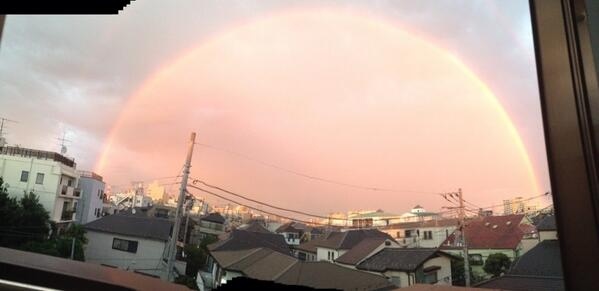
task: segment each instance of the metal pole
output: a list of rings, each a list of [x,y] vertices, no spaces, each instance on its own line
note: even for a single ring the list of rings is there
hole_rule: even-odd
[[[196,133],[192,131],[190,138],[188,151],[184,168],[180,187],[180,191],[178,200],[177,207],[175,214],[175,221],[170,245],[169,246],[169,256],[167,266],[167,281],[171,281],[171,274],[173,270],[174,263],[176,254],[176,245],[178,240],[178,236],[180,228],[181,220],[180,214],[182,213],[182,209],[183,203],[185,199],[186,189],[188,178],[190,171],[192,155],[195,141]]]
[[[460,209],[459,213],[460,227],[460,232],[461,240],[463,248],[464,260],[464,268],[465,286],[470,287],[469,258],[468,251],[465,234],[465,213],[464,202],[462,192],[462,188],[458,189],[459,205]]]

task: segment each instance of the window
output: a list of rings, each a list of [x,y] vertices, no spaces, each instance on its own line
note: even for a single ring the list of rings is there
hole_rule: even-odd
[[[36,184],[42,185],[44,180],[44,173],[37,173],[36,180]]]
[[[437,278],[437,273],[435,270],[434,272],[426,273],[425,272],[424,279],[424,283],[429,284],[433,284],[437,283],[438,279]]]
[[[470,264],[474,266],[479,266],[484,264],[483,259],[481,254],[469,254]]]
[[[412,232],[410,231],[412,230],[405,230],[405,237],[407,238],[411,237]]]
[[[20,181],[23,182],[28,182],[29,172],[27,171],[22,171]]]
[[[114,238],[112,248],[115,249],[128,252],[135,253],[137,252],[138,243],[137,241],[133,241],[116,238]]]
[[[73,180],[72,179],[68,179],[68,182],[67,183],[70,188],[73,184]]]
[[[432,240],[432,231],[424,231],[424,240]]]

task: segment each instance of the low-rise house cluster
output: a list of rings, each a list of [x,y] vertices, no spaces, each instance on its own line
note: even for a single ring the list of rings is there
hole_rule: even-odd
[[[483,267],[489,255],[497,253],[503,253],[512,261],[520,256],[533,247],[538,243],[538,238],[534,226],[530,224],[530,220],[525,216],[521,214],[519,215],[491,216],[475,218],[466,222],[465,229],[465,240],[468,247],[469,257],[473,272],[479,276],[484,277],[490,277],[484,272]],[[442,244],[441,249],[455,255],[462,255],[463,244],[459,239],[459,231],[456,231],[447,238]]]
[[[401,246],[408,247],[435,248],[439,247],[458,227],[458,220],[454,218],[450,218],[448,219],[434,219],[422,221],[406,222],[394,224],[381,228],[381,230],[392,236]]]

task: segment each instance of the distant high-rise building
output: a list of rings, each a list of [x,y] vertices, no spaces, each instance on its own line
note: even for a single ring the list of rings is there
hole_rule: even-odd
[[[154,203],[167,203],[168,201],[168,196],[165,187],[161,185],[156,181],[153,182],[148,185],[147,190],[147,195],[152,199]]]
[[[529,200],[526,200],[522,197],[515,197],[515,198],[503,201],[504,211],[504,215],[517,214],[527,213],[532,211],[536,211],[538,207],[537,205]]]

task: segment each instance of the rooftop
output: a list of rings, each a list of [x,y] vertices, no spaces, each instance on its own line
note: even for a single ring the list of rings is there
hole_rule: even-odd
[[[420,228],[439,227],[458,226],[458,218],[450,218],[448,219],[436,219],[424,221],[414,222],[408,222],[391,224],[383,228],[385,229],[399,229]]]
[[[389,239],[395,241],[391,236],[386,233],[380,231],[375,229],[359,229],[357,230],[350,230],[343,232],[331,232],[327,237],[327,238],[319,242],[317,246],[333,249],[351,249],[363,240],[369,238],[382,238]]]
[[[352,248],[336,259],[335,262],[346,264],[353,265],[357,264],[382,245],[384,245],[387,239],[383,237],[377,237],[375,238],[368,238],[363,240]]]
[[[220,213],[216,212],[214,212],[202,217],[201,218],[202,221],[206,221],[223,224],[225,223],[225,219]]]
[[[77,171],[81,178],[82,177],[94,179],[101,182],[103,181],[103,177],[100,175],[94,172],[90,171],[84,171],[78,170],[80,171]]]
[[[521,224],[525,218],[523,214],[517,215],[493,216],[488,216],[470,220],[465,227],[466,241],[469,247],[473,249],[515,249],[524,237],[524,234],[530,231],[530,227],[527,226],[521,227]],[[455,245],[455,237],[456,233],[454,232],[442,243],[442,248],[450,248]]]
[[[212,244],[208,245],[208,249],[212,252],[223,251],[245,250],[259,248],[265,248],[280,252],[284,254],[291,254],[291,250],[285,241],[285,239],[282,235],[271,233],[254,232],[250,231],[237,229],[230,232],[227,238]]]
[[[378,272],[384,272],[388,270],[403,271],[414,271],[426,261],[431,258],[442,256],[452,257],[452,256],[436,249],[418,248],[385,248],[357,265],[357,269]]]
[[[324,261],[318,262],[297,262],[279,277],[274,282],[290,285],[298,285],[322,289],[355,290],[389,290],[392,286],[385,277],[344,267]]]
[[[549,216],[546,216],[538,223],[537,228],[538,231],[556,231],[557,229],[555,218],[555,216],[551,215],[547,215]]]
[[[18,147],[8,146],[0,147],[0,155],[5,155],[22,157],[27,158],[33,158],[45,160],[50,160],[61,163],[66,166],[73,168],[77,167],[74,160],[58,153],[54,152],[32,149]]]
[[[216,251],[211,253],[220,266],[224,269],[240,272],[251,278],[262,280],[274,280],[283,272],[297,262],[297,258],[266,248],[256,248],[247,250],[233,251]]]
[[[133,216],[127,215],[116,214],[112,215],[108,215],[84,225],[84,228],[89,231],[97,231],[116,234],[126,235],[135,237],[152,239],[166,241],[169,239],[173,222],[165,219]]]

